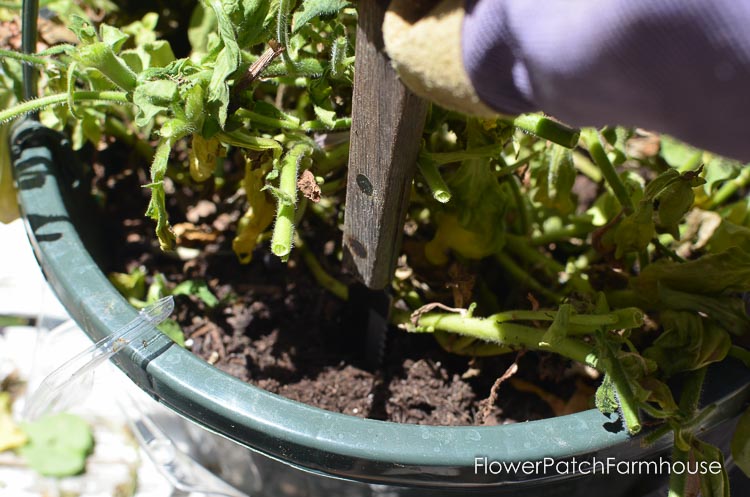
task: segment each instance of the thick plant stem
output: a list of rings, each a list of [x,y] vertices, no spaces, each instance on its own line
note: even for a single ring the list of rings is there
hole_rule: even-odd
[[[679,406],[685,419],[690,419],[694,417],[697,411],[703,386],[707,370],[707,366],[690,372],[684,384],[680,398]],[[670,476],[670,480],[668,497],[685,497],[687,478],[687,473],[678,474],[674,472]],[[675,430],[675,443],[672,453],[672,464],[680,460],[683,464],[687,464],[689,457],[689,451],[682,447],[677,443],[678,432]]]
[[[0,123],[17,118],[22,115],[40,110],[46,107],[65,104],[68,102],[68,93],[61,93],[38,98],[22,102],[8,109],[0,111]],[[130,104],[126,92],[110,91],[75,91],[72,96],[73,102],[90,101],[98,101],[102,102],[106,101]]]
[[[538,114],[523,114],[516,117],[511,123],[517,128],[567,148],[574,148],[578,143],[580,136],[580,131],[542,115]]]
[[[719,189],[711,198],[709,208],[715,208],[721,205],[736,193],[739,189],[747,186],[750,182],[750,169],[747,168],[743,168],[739,175],[735,178],[724,183]]]
[[[532,350],[542,350],[540,343],[546,330],[510,323],[499,322],[492,316],[485,318],[468,317],[460,314],[428,313],[419,317],[419,322],[417,327],[410,331],[423,332],[445,331],[513,348],[520,348]],[[575,339],[565,338],[556,343],[551,350],[565,357],[596,368],[600,364],[594,350],[590,345]],[[549,347],[543,349],[550,351]]]
[[[687,471],[680,472],[682,473],[672,472],[670,473],[669,484],[669,489],[667,497],[686,497]],[[689,461],[689,452],[680,449],[675,445],[672,450],[671,459],[673,465],[678,462],[681,462],[686,468]]]
[[[613,165],[607,156],[597,130],[593,129],[587,129],[582,132],[582,136],[588,148],[592,158],[601,171],[603,176],[612,189],[615,196],[622,207],[626,215],[631,215],[634,211],[634,206],[625,186]]]
[[[452,195],[448,186],[445,182],[436,166],[435,162],[425,156],[421,156],[418,162],[418,166],[420,171],[432,193],[435,200],[442,203],[446,203],[450,201]]]
[[[285,260],[291,251],[294,231],[294,223],[297,194],[297,178],[299,163],[303,155],[309,148],[307,144],[297,144],[292,147],[282,160],[279,181],[277,214],[271,244],[272,253]]]

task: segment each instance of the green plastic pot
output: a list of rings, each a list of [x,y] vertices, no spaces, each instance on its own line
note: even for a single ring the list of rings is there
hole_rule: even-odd
[[[356,418],[307,406],[259,389],[231,377],[163,337],[142,352],[127,347],[113,359],[139,387],[182,416],[250,450],[263,482],[285,483],[260,485],[254,495],[432,495],[522,495],[526,496],[583,495],[638,496],[662,486],[666,477],[612,474],[595,476],[575,473],[503,471],[498,474],[475,470],[476,458],[485,458],[495,467],[503,462],[586,459],[623,461],[669,459],[670,439],[665,437],[649,447],[641,447],[642,436],[630,438],[617,421],[593,410],[546,420],[491,427],[446,427],[407,425]],[[34,252],[50,284],[73,318],[94,341],[102,338],[134,318],[137,312],[116,291],[97,264],[97,237],[102,236],[75,160],[64,137],[30,120],[17,125],[10,141],[20,202]],[[734,364],[722,364],[710,374],[703,403],[716,402],[716,411],[705,423],[704,437],[725,445],[728,434],[750,395],[747,370]]]

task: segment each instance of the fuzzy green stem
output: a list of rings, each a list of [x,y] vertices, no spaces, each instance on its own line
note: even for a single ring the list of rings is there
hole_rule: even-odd
[[[618,358],[612,342],[608,340],[606,336],[601,333],[598,341],[601,345],[600,349],[604,353],[603,362],[604,368],[615,387],[623,423],[628,431],[632,435],[637,434],[642,428],[638,412],[638,405],[624,369]]]
[[[437,330],[453,333],[500,345],[531,350],[542,350],[540,343],[546,330],[510,323],[502,323],[497,321],[494,316],[484,318],[468,317],[458,314],[434,313],[428,313],[420,316],[418,327],[409,331],[416,332],[433,332]],[[565,338],[554,344],[552,351],[571,359],[596,368],[600,363],[592,346],[575,339]],[[547,346],[544,350],[550,350]]]
[[[530,227],[530,213],[520,187],[520,180],[517,176],[512,175],[507,180],[512,192],[518,213],[519,231],[524,235],[528,234]]]
[[[622,207],[626,215],[631,215],[634,211],[634,207],[633,202],[625,186],[612,163],[609,159],[604,149],[601,139],[597,130],[589,128],[582,132],[582,136],[588,148],[592,158],[601,171],[603,176],[612,189],[615,196]]]
[[[274,254],[283,259],[287,258],[291,252],[294,229],[294,223],[297,194],[297,179],[299,164],[304,154],[310,147],[306,144],[295,144],[281,160],[281,164],[279,184],[279,192],[277,204],[277,214],[271,242],[271,249]]]
[[[584,329],[589,328],[588,333],[592,333],[598,329],[606,330],[631,329],[643,325],[644,313],[636,307],[616,310],[605,314],[572,314],[569,318],[569,324],[573,330],[578,329],[578,333],[585,333]],[[498,313],[491,316],[500,323],[511,321],[554,321],[558,314],[557,310],[512,310]]]
[[[61,93],[33,99],[22,102],[10,108],[0,111],[0,123],[11,120],[28,113],[38,111],[46,107],[65,104],[68,100],[68,93]],[[72,94],[72,98],[74,102],[88,101],[111,102],[130,104],[126,93],[115,91],[77,91]]]
[[[517,128],[567,148],[574,148],[578,143],[580,136],[580,131],[554,120],[540,114],[522,114],[513,119],[512,125]]]
[[[340,35],[334,42],[332,46],[330,66],[331,72],[331,77],[335,79],[339,79],[343,77],[346,66],[346,53],[348,45],[348,41],[346,37]]]
[[[550,245],[548,244],[564,241],[573,238],[584,238],[592,231],[593,227],[588,225],[573,224],[556,229],[547,231],[541,234],[533,236],[529,240],[532,245],[539,246]]]
[[[709,208],[715,208],[722,204],[735,194],[739,189],[747,186],[750,181],[750,170],[745,166],[737,177],[724,183],[719,189],[711,198]]]
[[[64,66],[60,61],[35,54],[26,54],[10,50],[0,49],[0,58],[7,58],[16,60],[37,66],[43,67],[51,63],[60,66]]]
[[[690,372],[685,380],[680,398],[679,407],[686,419],[690,419],[694,417],[699,405],[700,398],[703,385],[706,376],[707,366],[703,368]],[[677,474],[674,471],[670,476],[670,480],[668,497],[685,497],[686,484],[687,480],[687,473]],[[678,447],[676,442],[672,452],[672,463],[679,461],[687,463],[689,456],[689,452]],[[679,435],[675,430],[675,438]]]
[[[434,199],[441,203],[446,203],[450,201],[452,195],[448,186],[445,182],[436,166],[435,162],[423,154],[418,161],[418,166],[420,171],[432,193]]]
[[[451,163],[461,162],[468,159],[474,159],[492,157],[498,156],[502,152],[503,144],[493,144],[459,151],[434,153],[426,152],[424,155],[435,163],[436,166],[439,166]]]
[[[306,265],[319,285],[337,297],[342,300],[347,301],[349,297],[349,291],[347,286],[326,272],[318,260],[302,240],[297,238],[297,248],[301,253]]]
[[[291,7],[290,0],[279,0],[277,23],[276,29],[277,33],[277,41],[284,49],[281,53],[282,59],[284,63],[291,72],[293,72],[294,64],[288,52],[288,47],[289,41],[288,37],[289,29],[289,12]]]
[[[543,296],[549,300],[556,303],[561,300],[561,296],[550,290],[540,283],[536,279],[517,264],[513,259],[503,252],[498,252],[495,256],[497,260],[500,264],[511,277],[520,283],[527,286],[531,290]]]
[[[669,482],[669,489],[667,497],[686,497],[687,471],[678,472],[674,471],[670,473]],[[689,452],[680,449],[675,445],[672,450],[671,459],[673,465],[677,462],[681,462],[686,468],[689,461]]]
[[[300,129],[299,119],[295,122],[289,115],[287,119],[280,119],[268,116],[244,109],[240,109],[236,112],[236,116],[245,119],[249,119],[251,123],[267,128],[277,129],[296,130]]]

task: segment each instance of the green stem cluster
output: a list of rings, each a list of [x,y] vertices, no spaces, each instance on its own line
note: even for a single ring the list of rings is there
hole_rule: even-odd
[[[599,168],[605,179],[612,189],[614,194],[624,211],[626,215],[632,214],[635,210],[633,202],[625,186],[606,153],[597,129],[587,129],[582,132],[582,137],[586,144],[590,154],[595,163]]]

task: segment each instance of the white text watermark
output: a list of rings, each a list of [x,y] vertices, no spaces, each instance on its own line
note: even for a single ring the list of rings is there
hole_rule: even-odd
[[[721,473],[722,467],[718,461],[672,461],[667,458],[660,458],[653,460],[618,460],[613,457],[599,459],[595,457],[580,460],[575,458],[560,460],[548,457],[541,460],[531,461],[503,461],[493,460],[487,457],[475,457],[474,464],[474,474],[492,475],[509,474],[519,474],[528,476],[537,475],[560,474],[590,474],[597,473],[606,474],[629,475],[710,474],[716,475]]]

